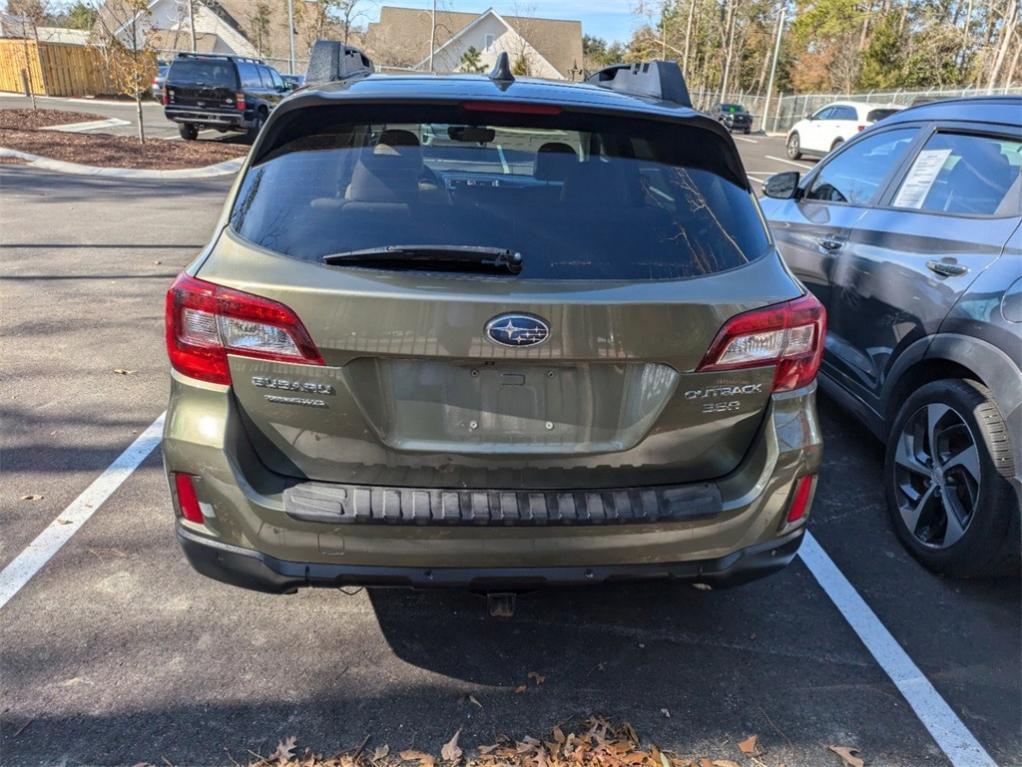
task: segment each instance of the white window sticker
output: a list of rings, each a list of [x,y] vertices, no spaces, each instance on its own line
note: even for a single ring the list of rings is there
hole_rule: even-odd
[[[894,207],[921,209],[938,175],[951,153],[951,148],[946,149],[922,150],[905,178],[893,203]]]

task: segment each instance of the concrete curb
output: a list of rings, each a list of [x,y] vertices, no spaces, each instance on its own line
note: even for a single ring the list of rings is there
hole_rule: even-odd
[[[85,165],[51,159],[21,151],[0,147],[0,158],[11,157],[25,160],[31,167],[78,175],[104,176],[117,178],[163,180],[208,178],[236,174],[244,162],[243,158],[226,161],[216,164],[199,168],[168,170],[155,170],[124,168],[111,168]]]

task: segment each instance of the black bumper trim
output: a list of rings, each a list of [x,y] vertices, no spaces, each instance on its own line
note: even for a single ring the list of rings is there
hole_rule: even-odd
[[[541,526],[552,525],[603,525],[685,521],[713,517],[723,510],[722,496],[717,485],[709,483],[659,487],[625,488],[590,491],[542,491],[447,489],[368,486],[312,482],[302,482],[286,489],[283,494],[284,511],[290,516],[301,521],[340,524]]]
[[[789,564],[801,544],[804,527],[781,538],[736,551],[721,558],[687,562],[652,564],[518,568],[426,568],[304,563],[281,560],[255,551],[234,546],[200,536],[178,526],[179,541],[189,561],[198,572],[216,580],[253,590],[271,593],[291,593],[302,587],[370,586],[424,588],[455,588],[481,591],[531,589],[553,586],[585,585],[624,580],[669,579],[698,581],[719,587],[737,585],[777,572]]]

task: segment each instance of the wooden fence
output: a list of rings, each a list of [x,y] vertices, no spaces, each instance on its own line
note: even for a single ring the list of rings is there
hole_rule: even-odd
[[[65,96],[77,97],[91,95],[112,94],[116,90],[109,76],[101,51],[89,46],[55,43],[37,43],[32,40],[0,38],[0,91],[24,92],[22,72],[27,70],[32,90],[36,95]]]

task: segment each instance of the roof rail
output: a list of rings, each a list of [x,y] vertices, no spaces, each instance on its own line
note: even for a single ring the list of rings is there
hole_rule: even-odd
[[[693,107],[682,71],[676,62],[655,60],[634,64],[620,64],[611,66],[598,71],[586,78],[586,82],[608,89],[637,96],[642,96],[671,101],[683,106]]]
[[[205,53],[199,52],[178,52],[176,58],[189,58],[230,60],[265,65],[265,61],[262,59],[227,54]]]
[[[337,41],[320,39],[315,42],[310,54],[306,75],[306,84],[337,82],[368,75],[375,71],[373,63],[364,52],[357,48]]]

